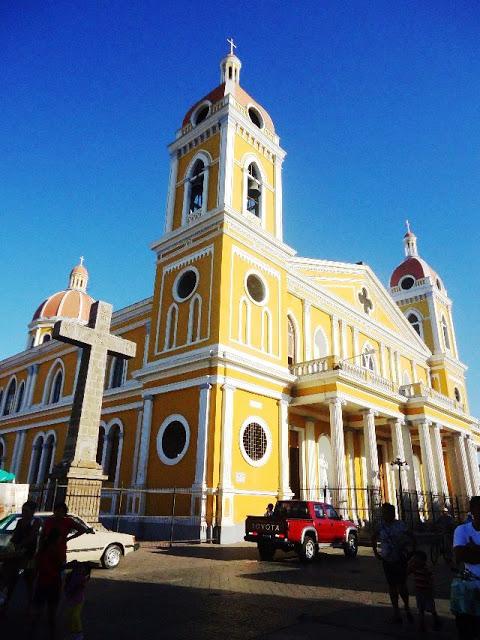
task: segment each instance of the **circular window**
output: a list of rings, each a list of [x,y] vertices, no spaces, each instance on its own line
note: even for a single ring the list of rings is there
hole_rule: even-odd
[[[402,279],[400,285],[403,290],[407,290],[411,289],[414,285],[415,284],[415,280],[412,276],[407,276]]]
[[[259,304],[263,303],[266,298],[266,287],[262,279],[257,275],[252,273],[247,276],[246,283],[246,288],[249,295],[253,301]]]
[[[191,268],[189,268],[178,275],[175,281],[173,289],[173,294],[176,301],[181,302],[187,299],[192,295],[196,288],[198,283],[198,270]]]
[[[261,129],[263,128],[263,119],[260,113],[257,109],[253,107],[249,107],[248,110],[248,114],[250,119],[254,125]]]
[[[187,422],[183,416],[175,414],[167,418],[162,424],[159,430],[157,438],[157,451],[160,458],[163,463],[169,465],[173,465],[179,462],[184,456],[189,446],[190,430]]]
[[[242,427],[240,435],[240,447],[243,456],[248,463],[253,466],[262,466],[267,460],[271,451],[271,437],[267,426],[260,418],[249,418]]]

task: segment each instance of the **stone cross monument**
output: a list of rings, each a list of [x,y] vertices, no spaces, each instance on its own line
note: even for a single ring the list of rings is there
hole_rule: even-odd
[[[126,358],[132,358],[136,352],[136,344],[110,333],[112,305],[99,301],[92,305],[87,327],[74,320],[62,320],[55,323],[53,331],[53,338],[82,348],[82,355],[62,461],[54,468],[52,476],[58,480],[61,489],[57,496],[64,496],[69,509],[93,524],[98,523],[102,482],[105,478],[101,466],[96,462],[96,458],[107,358],[109,354]]]

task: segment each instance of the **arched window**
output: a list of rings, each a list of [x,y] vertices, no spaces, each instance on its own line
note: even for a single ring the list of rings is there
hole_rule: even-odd
[[[43,445],[43,450],[41,459],[41,463],[36,484],[42,485],[46,483],[49,478],[52,469],[54,458],[56,440],[54,433],[49,433],[46,438]]]
[[[239,341],[245,344],[249,344],[250,332],[250,304],[246,298],[242,298],[240,301],[239,310]]]
[[[51,404],[55,404],[59,402],[62,394],[63,380],[63,371],[59,370],[55,375],[53,381],[50,402]]]
[[[202,301],[201,297],[197,294],[191,298],[189,305],[189,313],[187,335],[187,342],[190,343],[200,341],[201,331],[201,323]]]
[[[44,440],[44,435],[40,435],[35,438],[32,449],[32,453],[28,478],[29,483],[33,485],[37,484],[42,456]]]
[[[15,377],[11,381],[7,389],[3,411],[4,416],[10,415],[13,411],[14,407],[14,402],[16,393],[17,385]]]
[[[271,315],[269,309],[264,308],[262,314],[262,350],[268,353],[272,353],[272,340],[271,319]]]
[[[407,385],[411,384],[411,379],[409,374],[408,371],[404,370],[403,372],[402,379],[402,383],[403,385]]]
[[[115,356],[112,363],[111,368],[111,379],[110,388],[117,388],[123,385],[124,381],[125,359],[117,356]]]
[[[420,317],[414,312],[410,312],[407,316],[407,319],[413,328],[417,333],[421,338],[422,336],[422,322]]]
[[[323,358],[329,355],[328,352],[328,341],[324,331],[321,327],[318,327],[315,332],[314,337],[314,358],[317,359]]]
[[[442,316],[441,323],[442,330],[445,348],[450,351],[450,343],[448,327],[447,322],[444,316]]]
[[[97,445],[96,460],[97,464],[102,465],[103,455],[105,440],[105,427],[102,425],[100,425],[99,430],[98,441]]]
[[[178,318],[178,306],[174,303],[172,303],[167,313],[166,328],[164,348],[166,350],[174,348],[176,345],[177,330]]]
[[[203,209],[204,199],[204,177],[205,166],[202,160],[197,160],[194,165],[189,178],[189,192],[188,203],[189,201],[188,210],[191,213]]]
[[[1,437],[0,440],[0,469],[4,469],[5,468],[6,450],[5,442]]]
[[[15,409],[17,413],[21,410],[23,403],[25,388],[25,383],[22,381],[19,387],[17,395],[16,403],[16,407]]]
[[[119,424],[113,424],[108,431],[106,439],[107,441],[107,449],[104,464],[104,472],[108,477],[108,482],[116,483],[117,470],[119,459],[121,435],[121,428]]]
[[[369,344],[365,344],[362,351],[361,360],[361,366],[366,369],[371,370],[369,371],[375,372],[376,368],[374,354],[374,350]]]
[[[262,192],[261,175],[257,165],[253,161],[248,165],[247,172],[247,183],[246,206],[246,210],[259,218],[261,217],[261,204]]]
[[[288,365],[291,366],[297,362],[296,336],[296,330],[293,321],[290,316],[287,316],[288,345]]]
[[[455,399],[457,402],[461,402],[461,396],[460,391],[456,386],[454,389],[454,395]]]
[[[42,343],[45,343],[50,341],[51,339],[51,334],[49,333],[45,333],[42,339]]]
[[[1,390],[0,388],[0,409],[1,411],[3,397],[4,393],[3,387]]]

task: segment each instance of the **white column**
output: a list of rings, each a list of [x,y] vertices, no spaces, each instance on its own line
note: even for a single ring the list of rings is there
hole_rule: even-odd
[[[145,366],[147,362],[148,356],[151,328],[151,322],[147,321],[145,325],[145,340],[144,344],[143,361],[143,366]]]
[[[345,433],[345,438],[347,461],[348,483],[350,491],[349,490],[350,498],[350,514],[352,519],[358,520],[357,503],[356,489],[355,468],[354,436],[354,432],[350,430]]]
[[[174,207],[175,201],[178,164],[178,158],[176,150],[170,157],[170,171],[167,198],[165,224],[165,232],[167,233],[172,230],[173,224]]]
[[[347,505],[347,482],[344,435],[342,410],[342,406],[346,402],[336,396],[329,401],[331,442],[334,467],[335,490],[337,494],[336,506],[341,510],[342,515],[346,515]]]
[[[339,325],[337,316],[333,315],[331,319],[332,325],[332,345],[331,354],[326,355],[333,355],[338,357],[340,352],[339,339]]]
[[[449,492],[446,473],[441,435],[441,425],[435,422],[432,427],[432,445],[437,483],[437,491],[443,495],[448,496]]]
[[[375,412],[371,409],[367,409],[363,411],[363,425],[367,472],[367,487],[378,491],[380,488],[380,478],[378,458],[377,443],[375,427]]]
[[[29,376],[30,380],[29,384],[28,393],[25,406],[29,407],[32,405],[36,382],[39,366],[38,364],[34,364],[29,367]]]
[[[275,219],[276,227],[275,232],[276,238],[282,241],[283,239],[283,218],[282,207],[283,209],[282,201],[283,197],[282,188],[282,169],[283,159],[277,155],[275,159]]]
[[[463,494],[467,496],[472,496],[472,488],[471,484],[470,473],[465,445],[465,436],[461,433],[455,433],[454,438],[455,453],[458,477],[462,492],[466,492]]]
[[[385,378],[388,378],[387,373],[386,354],[386,350],[385,346],[382,342],[380,345],[380,375]]]
[[[304,335],[305,360],[307,361],[313,359],[312,348],[311,321],[310,316],[311,304],[303,299],[303,313]]]
[[[278,449],[279,453],[278,467],[279,479],[278,500],[290,499],[293,495],[289,484],[289,438],[288,415],[288,410],[289,400],[281,398],[278,402],[278,439],[279,445]]]
[[[395,351],[394,354],[395,368],[397,381],[400,386],[403,383],[401,370],[400,363],[400,357],[398,351]]]
[[[315,429],[314,421],[306,421],[305,425],[306,457],[306,492],[308,501],[318,499],[318,485],[316,475],[316,452]]]
[[[390,366],[391,376],[392,381],[396,384],[399,385],[398,379],[396,374],[395,365],[394,353],[391,347],[388,348]]]
[[[402,429],[403,425],[403,421],[397,417],[389,421],[391,432],[391,436],[393,452],[393,459],[399,459],[403,462],[407,462],[407,466],[411,465],[406,459]],[[399,480],[399,473],[401,477],[402,491],[409,491],[409,485],[407,471],[404,466],[400,467],[400,472],[397,466],[394,467],[395,479],[395,483],[398,491],[400,491]],[[413,464],[413,458],[412,460],[412,466]]]
[[[220,452],[220,475],[218,489],[217,514],[217,525],[221,527],[220,532],[220,543],[229,541],[228,534],[224,527],[232,526],[234,522],[233,515],[234,515],[233,494],[232,469],[233,432],[234,398],[235,386],[226,382],[222,387],[222,424]]]
[[[144,396],[143,401],[143,414],[142,419],[138,462],[136,478],[136,485],[139,487],[144,487],[146,483],[149,452],[150,448],[150,439],[154,396],[149,394]]]
[[[437,486],[437,482],[435,474],[435,467],[431,443],[430,428],[430,422],[426,420],[421,420],[415,423],[418,429],[419,435],[422,460],[422,465],[426,491],[435,494],[438,492]]]
[[[421,491],[421,487],[417,485],[413,456],[413,450],[410,429],[409,425],[404,423],[402,426],[402,431],[405,459],[408,465],[407,476],[407,483],[408,491],[412,492],[417,491]]]
[[[469,435],[465,441],[467,456],[469,464],[472,491],[472,495],[480,495],[480,476],[478,460],[477,453],[477,448],[474,442]]]
[[[353,356],[359,356],[359,345],[358,334],[358,330],[356,327],[352,327],[353,350]],[[359,359],[355,358],[353,361],[354,364],[358,364]]]
[[[209,412],[211,386],[208,382],[200,386],[198,422],[197,445],[195,475],[194,483],[192,488],[198,492],[197,498],[199,498],[200,532],[200,539],[204,542],[207,538],[207,523],[206,519],[207,497],[206,492],[207,488],[206,481],[207,450],[208,442]],[[192,508],[195,496],[192,494]]]

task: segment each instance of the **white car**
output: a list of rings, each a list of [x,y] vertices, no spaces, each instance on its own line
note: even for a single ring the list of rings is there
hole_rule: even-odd
[[[71,514],[67,514],[85,529],[85,534],[71,540],[67,540],[67,562],[74,561],[100,563],[106,569],[112,569],[118,566],[123,556],[137,550],[139,546],[133,535],[115,532],[104,529],[94,530],[78,516]],[[0,548],[8,544],[21,514],[11,514],[0,521]],[[34,517],[42,522],[53,514],[49,512],[37,512]]]

